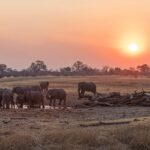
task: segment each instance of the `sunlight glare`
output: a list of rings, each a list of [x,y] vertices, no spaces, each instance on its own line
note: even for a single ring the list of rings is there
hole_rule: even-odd
[[[135,43],[131,43],[128,47],[129,52],[133,54],[137,54],[139,52],[138,45]]]

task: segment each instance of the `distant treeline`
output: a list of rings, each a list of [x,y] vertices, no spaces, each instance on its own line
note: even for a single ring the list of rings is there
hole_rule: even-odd
[[[150,75],[150,66],[146,64],[140,65],[135,68],[123,69],[116,67],[113,68],[108,66],[104,66],[98,69],[97,68],[93,68],[84,63],[80,61],[76,61],[72,66],[68,66],[61,68],[58,70],[56,70],[48,69],[46,63],[45,65],[44,61],[38,60],[36,61],[31,63],[31,65],[27,68],[20,71],[17,70],[12,68],[7,67],[7,65],[5,64],[0,64],[0,77],[3,78],[1,77],[19,76],[40,76],[47,75],[62,76],[60,75],[68,76],[87,75],[134,75],[132,76],[137,77],[140,75]]]

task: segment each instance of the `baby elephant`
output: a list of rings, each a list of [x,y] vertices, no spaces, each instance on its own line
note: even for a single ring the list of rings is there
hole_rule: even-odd
[[[66,92],[62,89],[49,89],[46,96],[47,99],[51,101],[50,102],[49,105],[52,106],[53,104],[54,110],[56,105],[56,100],[59,100],[59,110],[61,108],[62,102],[63,100],[63,106],[65,110],[66,106],[66,96],[67,96]]]

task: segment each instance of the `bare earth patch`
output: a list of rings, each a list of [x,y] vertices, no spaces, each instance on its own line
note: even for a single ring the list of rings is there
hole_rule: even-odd
[[[0,123],[1,128],[0,131],[0,150],[22,150],[39,149],[43,150],[56,149],[56,150],[63,149],[73,149],[77,150],[84,149],[110,149],[138,149],[137,144],[140,148],[140,150],[145,150],[149,149],[150,140],[149,136],[150,126],[150,118],[148,117],[150,113],[150,109],[143,107],[120,107],[116,108],[98,107],[99,108],[85,109],[57,110],[44,110],[42,111],[38,109],[25,110],[0,110],[0,116],[1,114]],[[114,124],[106,125],[108,124],[103,124],[96,126],[85,127],[79,125],[92,123],[98,121],[111,122],[115,122]],[[116,125],[116,121],[130,121],[126,124],[117,124]]]

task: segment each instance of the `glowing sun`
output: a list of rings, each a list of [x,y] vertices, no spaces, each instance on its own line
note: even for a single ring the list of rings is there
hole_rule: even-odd
[[[144,55],[145,55],[147,47],[147,39],[145,37],[144,38],[142,34],[134,34],[136,35],[129,34],[125,34],[123,38],[120,38],[120,41],[118,43],[118,49],[120,52],[121,53],[125,56],[127,57],[131,57],[133,58],[138,57],[138,58],[143,56]]]
[[[128,52],[132,54],[138,54],[139,52],[139,48],[137,44],[136,43],[133,43],[129,44],[128,48]]]

